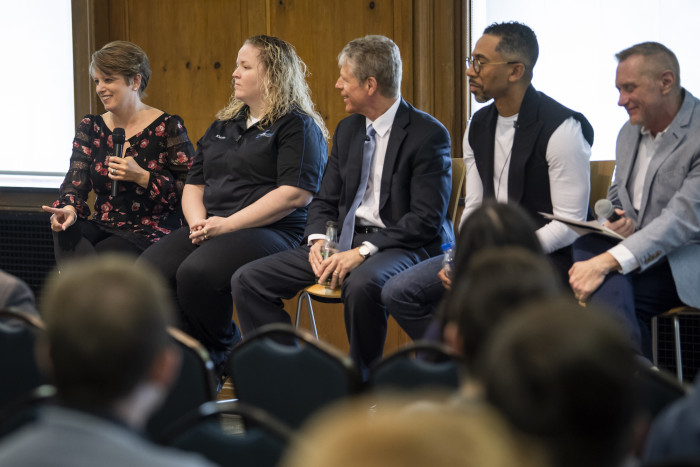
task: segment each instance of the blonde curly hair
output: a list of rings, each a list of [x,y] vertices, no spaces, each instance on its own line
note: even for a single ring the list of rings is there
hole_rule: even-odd
[[[266,104],[266,112],[259,121],[259,126],[268,126],[290,111],[295,110],[308,114],[314,120],[326,139],[329,139],[329,133],[321,116],[316,110],[310,96],[311,92],[305,78],[309,75],[306,64],[300,59],[292,45],[285,41],[276,37],[264,35],[258,35],[248,38],[244,43],[255,46],[259,51],[259,61],[264,67],[263,87],[264,89],[263,98]],[[218,120],[229,120],[242,111],[249,112],[246,104],[235,97],[233,92],[227,106],[216,114]]]

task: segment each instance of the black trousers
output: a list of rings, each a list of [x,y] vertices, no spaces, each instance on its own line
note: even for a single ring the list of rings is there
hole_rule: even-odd
[[[55,259],[60,270],[71,260],[101,253],[109,252],[129,255],[135,258],[143,251],[141,247],[124,238],[101,229],[97,223],[80,219],[65,231],[59,232],[52,231],[53,237]]]
[[[369,375],[370,364],[382,356],[386,334],[388,313],[381,299],[381,292],[384,284],[389,278],[427,258],[429,254],[424,250],[387,249],[374,254],[346,276],[341,288],[341,296],[344,306],[346,332],[350,343],[350,355],[366,380]],[[231,288],[241,327],[244,335],[266,324],[279,322],[290,323],[289,315],[284,311],[282,299],[289,299],[303,288],[314,283],[315,277],[308,259],[309,247],[304,246],[255,261],[238,270],[231,280]],[[359,245],[368,235],[357,234],[353,242],[355,246]]]
[[[213,237],[198,246],[193,244],[189,238],[189,227],[183,227],[171,233],[144,251],[139,260],[148,262],[163,274],[175,289],[182,317],[184,330],[194,336],[211,352],[214,363],[218,365],[234,341],[235,327],[231,319],[233,310],[230,286],[231,276],[242,266],[254,260],[298,246],[301,235],[271,228],[259,228],[245,229]]]

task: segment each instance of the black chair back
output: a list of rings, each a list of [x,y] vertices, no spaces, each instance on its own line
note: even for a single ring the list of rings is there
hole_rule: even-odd
[[[664,370],[652,368],[640,365],[635,375],[636,382],[640,394],[642,406],[652,419],[670,404],[684,396],[688,393],[688,389],[683,385],[671,374]]]
[[[12,404],[4,407],[0,412],[0,438],[4,437],[27,424],[35,421],[38,419],[41,408],[47,404],[51,403],[55,400],[56,390],[54,386],[46,384],[37,387],[15,400]]]
[[[202,454],[214,463],[226,467],[272,467],[278,464],[287,445],[293,437],[292,430],[287,426],[263,410],[238,401],[224,403],[208,402],[176,423],[161,441],[163,444]],[[242,417],[252,427],[241,434],[232,434],[223,429],[220,421],[221,415],[236,415]]]
[[[152,415],[147,424],[146,431],[152,439],[159,439],[178,420],[204,403],[215,399],[213,364],[205,348],[195,339],[180,330],[169,327],[168,331],[172,339],[182,352],[182,363],[179,375],[162,406]]]
[[[35,341],[44,328],[43,322],[38,316],[24,312],[8,310],[0,310],[0,408],[10,405],[28,394],[34,389],[46,382],[46,378],[40,372],[35,359]]]
[[[260,328],[259,332],[245,339],[232,352],[230,362],[230,372],[236,395],[241,401],[261,408],[296,429],[315,411],[333,402],[357,393],[359,386],[358,374],[350,359],[324,343],[316,341],[310,333],[285,324],[272,324]]]
[[[425,389],[454,390],[459,387],[459,377],[458,362],[455,356],[450,353],[448,348],[441,344],[425,341],[417,341],[406,346],[384,359],[377,362],[372,368],[370,378],[370,385],[374,389],[408,390]]]

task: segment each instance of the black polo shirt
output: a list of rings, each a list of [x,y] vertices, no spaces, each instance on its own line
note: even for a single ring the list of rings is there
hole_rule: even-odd
[[[197,150],[187,180],[187,184],[204,185],[204,204],[208,216],[226,217],[250,205],[279,186],[286,185],[302,188],[315,194],[319,188],[327,160],[327,144],[321,131],[310,116],[304,113],[293,111],[288,113],[269,126],[261,129],[258,124],[245,128],[246,118],[242,113],[227,121],[215,121],[197,143]],[[305,228],[307,207],[296,210],[273,225],[277,228]]]

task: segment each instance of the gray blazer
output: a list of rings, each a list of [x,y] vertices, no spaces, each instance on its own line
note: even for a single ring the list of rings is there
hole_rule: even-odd
[[[616,149],[616,176],[607,196],[615,206],[626,211],[626,215],[633,219],[637,226],[637,231],[621,243],[633,253],[642,271],[667,255],[679,296],[685,304],[700,308],[700,101],[684,89],[684,97],[681,108],[660,140],[657,152],[652,158],[645,178],[641,208],[638,213],[633,207],[627,186],[631,175],[641,136],[640,126],[626,123],[619,133]]]
[[[90,466],[113,467],[214,467],[214,465],[198,455],[156,445],[119,424],[86,413],[59,407],[46,407],[40,420],[3,439],[0,443],[0,466],[27,467],[48,466],[57,467],[86,467]]]

